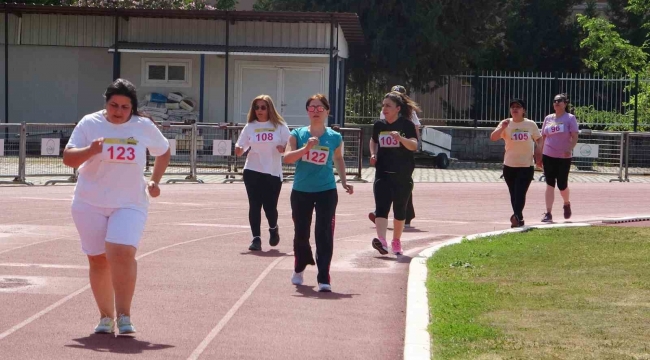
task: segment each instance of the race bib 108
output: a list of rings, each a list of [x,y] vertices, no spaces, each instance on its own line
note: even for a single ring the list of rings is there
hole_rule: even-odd
[[[387,131],[383,131],[385,132],[380,132],[379,137],[379,141],[380,147],[392,148],[396,148],[400,146],[400,142],[391,136],[391,132]]]
[[[527,131],[514,131],[511,136],[511,140],[514,141],[520,142],[525,141],[529,141],[527,140],[531,139],[530,133]]]
[[[252,135],[251,142],[256,143],[266,143],[273,142],[275,139],[275,129],[271,128],[259,128],[261,129],[256,129],[254,134]]]
[[[329,155],[329,147],[315,146],[301,158],[303,161],[317,165],[326,165]]]
[[[137,163],[138,154],[137,149],[137,145],[138,141],[134,139],[127,139],[110,138],[104,139],[103,146],[102,157],[103,161],[126,164],[133,164]]]
[[[546,126],[545,130],[547,135],[552,135],[565,132],[565,124],[563,123],[551,123]]]

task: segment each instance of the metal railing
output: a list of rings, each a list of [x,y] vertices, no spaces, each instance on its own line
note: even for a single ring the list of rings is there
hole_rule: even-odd
[[[625,150],[625,181],[629,181],[630,176],[650,176],[650,133],[627,133],[627,142]]]
[[[226,177],[224,182],[242,181],[243,170],[247,155],[239,156],[234,155],[234,146],[244,126],[225,126],[214,124],[164,124],[160,128],[164,136],[169,140],[172,153],[169,165],[164,174],[167,178],[166,183],[189,182],[204,183],[200,176],[221,175]],[[66,179],[48,179],[44,185],[60,183],[73,183],[77,181],[77,171],[63,164],[62,158],[64,149],[74,129],[75,124],[23,124],[0,124],[0,178],[11,178],[7,181],[0,181],[0,184],[22,184],[33,185],[25,179],[32,177],[59,177],[70,176]],[[351,181],[362,181],[362,153],[363,135],[361,129],[335,129],[342,134],[344,142],[344,158],[346,166],[346,175],[352,176]],[[143,170],[143,175],[150,175],[153,170],[154,157],[148,154],[146,166]],[[283,169],[284,175],[290,180],[295,170],[294,165],[284,165]]]
[[[624,181],[623,175],[626,132],[608,132],[581,130],[579,135],[577,144],[574,148],[573,153],[572,165],[579,171],[584,171],[602,174],[611,174],[616,175],[618,177],[609,181]]]

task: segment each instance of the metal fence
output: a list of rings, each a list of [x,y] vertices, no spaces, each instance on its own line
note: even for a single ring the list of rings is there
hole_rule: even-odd
[[[602,77],[586,74],[554,73],[533,73],[484,71],[482,72],[443,76],[438,81],[431,84],[431,88],[428,92],[409,91],[409,96],[419,104],[422,111],[419,115],[424,125],[471,126],[491,126],[509,116],[509,100],[516,97],[524,99],[527,104],[526,117],[540,124],[548,114],[553,113],[552,99],[557,93],[567,93],[575,109],[574,112],[581,126],[596,130],[621,131],[643,131],[650,130],[649,120],[637,115],[648,111],[649,104],[637,103],[638,97],[634,96],[640,89],[650,84],[650,79],[614,76]],[[371,123],[379,117],[383,96],[394,84],[373,80],[360,88],[348,87],[346,95],[346,123]]]
[[[247,154],[238,157],[234,153],[234,146],[244,126],[222,126],[217,124],[165,125],[160,128],[164,136],[169,140],[172,153],[169,165],[166,170],[167,183],[186,182],[203,182],[199,177],[210,175],[225,175],[225,182],[241,181]],[[62,182],[77,182],[77,170],[64,165],[62,159],[64,149],[74,129],[75,124],[0,124],[0,179],[7,178],[0,183],[7,184],[29,184],[26,178],[37,177],[59,177],[69,176],[66,180],[50,179],[45,182],[46,185]],[[336,128],[342,135],[344,142],[344,159],[346,166],[346,175],[350,176],[350,181],[362,181],[362,153],[363,135],[360,129]],[[142,170],[145,175],[150,175],[153,170],[155,157],[148,155],[146,167]],[[290,179],[295,170],[295,166],[284,164],[283,169],[284,175]]]
[[[627,136],[627,145],[625,151],[626,155],[625,156],[626,160],[625,165],[625,179],[629,182],[629,175],[635,176],[634,175],[646,176],[650,175],[650,133],[629,133]]]
[[[626,133],[620,132],[606,132],[581,130],[578,138],[578,142],[573,151],[572,165],[579,171],[586,171],[603,174],[610,174],[618,176],[610,181],[624,181],[623,173]]]

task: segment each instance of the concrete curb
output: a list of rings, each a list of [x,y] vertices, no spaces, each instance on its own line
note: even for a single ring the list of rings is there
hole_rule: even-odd
[[[431,360],[431,339],[428,329],[430,316],[426,283],[428,272],[426,264],[428,258],[441,248],[450,245],[457,244],[464,240],[473,240],[487,237],[512,233],[524,232],[534,229],[578,227],[587,227],[593,224],[585,222],[571,223],[536,225],[491,232],[481,233],[451,239],[421,251],[417,256],[413,257],[410,263],[407,290],[406,324],[405,331],[404,360]],[[641,221],[635,219],[646,219],[646,217],[629,217],[629,218],[593,220],[595,222],[618,221],[618,222]]]
[[[640,216],[636,217],[629,217],[614,219],[608,219],[602,220],[602,223],[609,224],[614,224],[632,222],[646,221],[650,220],[650,216]]]

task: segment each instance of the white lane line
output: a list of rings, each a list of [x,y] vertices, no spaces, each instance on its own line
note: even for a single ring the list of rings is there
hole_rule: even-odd
[[[71,238],[74,236],[62,236],[64,237],[60,237],[43,241],[32,243],[25,245],[6,250],[0,251],[0,255],[11,251],[17,250],[28,247],[40,244],[54,241],[67,238]]]
[[[199,345],[187,359],[197,359],[226,325],[244,303],[252,294],[257,287],[277,264],[281,261],[290,256],[294,256],[292,251],[285,256],[275,259],[258,277],[247,290],[231,308],[219,322],[210,332],[208,335]]]
[[[16,325],[4,332],[0,334],[0,340],[1,340],[24,327],[65,303],[69,300],[89,289],[90,289],[90,284],[88,284],[71,294],[58,301],[37,313],[26,320]],[[224,234],[209,236],[170,245],[154,250],[136,257],[136,261],[145,257],[163,250],[182,245],[199,241],[242,233],[246,232],[248,231],[241,231]]]
[[[61,201],[72,202],[72,197],[68,198],[55,198],[37,197],[18,197],[13,199],[30,200],[35,200],[54,201]]]
[[[246,229],[250,228],[250,226],[242,225],[220,224],[216,224],[198,223],[176,223],[172,225],[176,225],[186,226],[203,227],[208,227],[229,228],[246,228]]]
[[[68,269],[88,269],[87,265],[74,265],[52,264],[40,264],[20,263],[0,263],[0,267],[28,267],[45,268]]]

